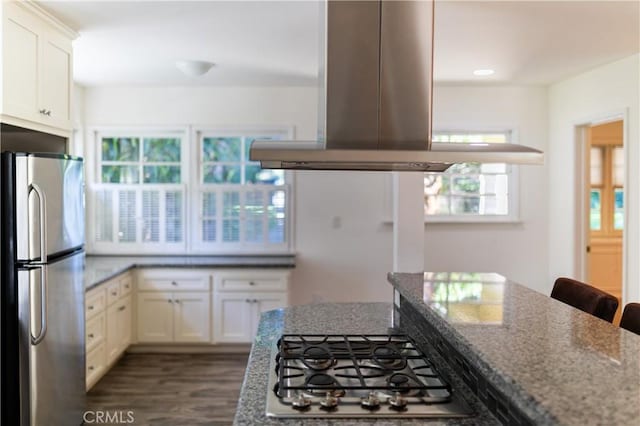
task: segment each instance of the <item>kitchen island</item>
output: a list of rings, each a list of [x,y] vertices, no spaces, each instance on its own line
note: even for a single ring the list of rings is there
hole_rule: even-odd
[[[395,299],[401,328],[418,339],[422,339],[453,364],[468,386],[505,423],[513,423],[513,417],[520,418],[531,424],[595,425],[637,425],[640,419],[640,336],[636,335],[509,280],[497,274],[447,273],[403,274],[389,274],[389,280],[397,291]]]
[[[239,425],[300,425],[325,425],[334,424],[419,425],[427,423],[431,425],[495,425],[500,424],[460,382],[455,380],[451,383],[454,389],[458,389],[475,412],[474,416],[462,419],[447,419],[433,420],[404,418],[400,419],[314,419],[310,418],[298,419],[275,419],[266,417],[266,393],[271,391],[267,384],[273,346],[283,333],[326,334],[386,334],[392,324],[392,305],[385,303],[356,303],[354,304],[322,304],[299,306],[271,311],[263,314],[256,338],[253,343],[252,349],[241,393],[234,424]],[[440,366],[440,372],[445,373],[446,366]]]
[[[300,419],[272,419],[266,417],[267,376],[273,344],[284,333],[386,333],[392,325],[413,337],[450,381],[454,390],[461,393],[476,413],[473,418],[448,420],[400,419],[396,420],[304,419],[304,425],[349,424],[501,424],[638,425],[640,411],[640,337],[495,274],[445,273],[389,274],[389,280],[396,290],[395,304],[325,304],[301,306],[268,312],[263,315],[252,349],[235,419],[236,425],[300,424]]]

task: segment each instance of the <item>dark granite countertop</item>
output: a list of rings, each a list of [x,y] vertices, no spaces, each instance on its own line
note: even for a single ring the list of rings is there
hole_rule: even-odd
[[[301,424],[313,426],[326,425],[361,425],[365,424],[386,425],[469,425],[478,426],[499,424],[473,396],[462,393],[478,415],[464,419],[445,419],[433,420],[404,418],[392,420],[372,419],[276,419],[266,417],[266,403],[268,372],[273,345],[283,333],[336,334],[344,333],[373,334],[387,333],[391,323],[391,304],[383,303],[355,303],[353,304],[322,304],[298,306],[266,312],[262,316],[257,335],[253,343],[234,422],[235,425],[297,425]],[[460,389],[458,383],[452,383],[455,389]]]
[[[88,290],[126,271],[136,267],[141,268],[150,267],[185,268],[295,268],[295,255],[271,255],[249,256],[109,256],[87,255],[85,259],[84,272],[85,289]]]
[[[408,303],[411,309],[441,334],[442,338],[460,354],[515,406],[536,424],[591,425],[637,425],[640,419],[640,336],[636,335],[495,274],[434,273],[416,274],[389,273],[389,280],[402,296],[401,304]]]

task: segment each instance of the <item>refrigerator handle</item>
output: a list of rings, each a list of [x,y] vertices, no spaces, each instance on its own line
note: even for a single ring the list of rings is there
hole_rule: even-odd
[[[31,342],[34,346],[39,344],[45,337],[47,330],[47,294],[48,296],[47,287],[47,270],[46,266],[37,266],[40,270],[40,331],[38,336],[31,335]],[[33,307],[33,304],[30,305]]]
[[[40,263],[46,263],[47,259],[47,255],[46,251],[47,247],[46,210],[46,202],[45,195],[41,188],[37,184],[33,183],[29,186],[29,195],[33,191],[37,194],[39,202],[40,236]]]

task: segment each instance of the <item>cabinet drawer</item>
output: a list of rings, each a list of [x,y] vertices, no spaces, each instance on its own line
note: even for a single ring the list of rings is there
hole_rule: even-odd
[[[144,278],[139,284],[138,289],[141,291],[209,291],[209,284],[208,279],[197,277],[189,278]]]
[[[90,291],[86,296],[85,311],[85,316],[87,320],[93,317],[97,314],[104,311],[106,304],[106,297],[105,293],[104,288],[100,288],[95,290]]]
[[[85,378],[87,390],[91,388],[99,379],[104,373],[106,366],[106,355],[105,344],[101,342],[97,347],[87,354],[86,359],[86,367]]]
[[[120,290],[121,296],[124,296],[128,294],[132,291],[133,283],[132,277],[131,275],[127,275],[127,276],[120,280]]]
[[[244,278],[234,277],[228,277],[230,278],[223,277],[220,281],[218,291],[284,291],[286,290],[286,281],[279,277]]]
[[[120,281],[116,281],[107,285],[106,289],[107,299],[107,305],[110,305],[118,300],[120,296]]]
[[[105,335],[105,323],[106,317],[104,312],[101,312],[93,318],[86,323],[86,337],[85,344],[87,353],[94,349],[98,345],[104,341]]]

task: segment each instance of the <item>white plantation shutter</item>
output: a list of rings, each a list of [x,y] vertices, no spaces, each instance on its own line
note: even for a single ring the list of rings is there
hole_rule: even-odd
[[[160,195],[158,191],[143,190],[142,193],[142,213],[143,223],[142,242],[160,242]]]
[[[201,241],[206,242],[217,242],[217,218],[216,213],[218,210],[216,206],[216,193],[207,192],[202,194],[202,232]]]
[[[240,242],[240,195],[239,191],[223,191],[223,200],[222,239],[223,242]]]
[[[183,212],[183,191],[167,191],[165,194],[165,206],[164,211],[166,215],[165,219],[166,233],[166,242],[177,243],[182,242],[184,233],[183,230],[184,225],[183,220],[184,215]]]
[[[185,234],[185,188],[181,185],[146,185],[98,184],[91,188],[94,195],[92,199],[93,225],[93,241],[94,249],[99,252],[116,252],[126,250],[143,250],[151,252],[166,252],[167,248],[182,250],[186,249]],[[117,228],[118,232],[114,235],[113,230]],[[111,214],[116,211],[116,215]]]
[[[286,250],[287,246],[286,219],[286,202],[289,189],[286,185],[279,186],[254,184],[255,185],[203,185],[199,194],[200,201],[198,204],[201,209],[197,219],[200,223],[198,231],[194,233],[194,247],[196,251],[210,252],[230,250]]]
[[[118,242],[136,242],[136,195],[135,190],[118,190]]]
[[[268,212],[267,216],[268,224],[268,242],[274,244],[284,244],[286,241],[286,207],[287,191],[284,189],[270,190],[267,198],[269,203],[267,207]]]
[[[94,230],[95,234],[93,239],[97,242],[109,242],[113,241],[113,231],[114,227],[113,220],[113,191],[108,189],[95,190],[94,193],[93,198],[96,211],[101,213],[96,215],[95,219]]]
[[[264,221],[265,217],[264,200],[264,194],[262,191],[254,190],[250,190],[245,193],[245,202],[244,206],[245,218],[245,236],[244,240],[249,243],[259,243],[264,241]]]

